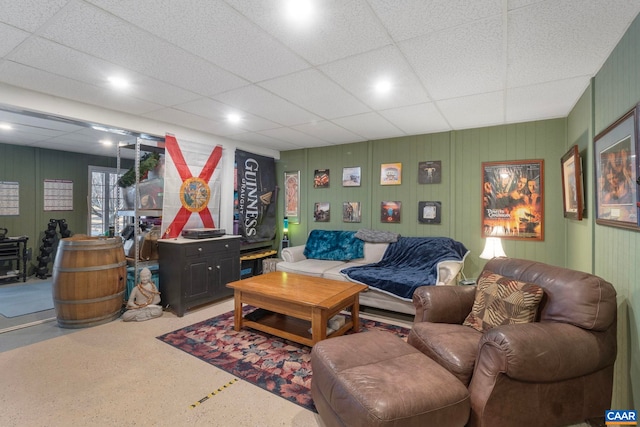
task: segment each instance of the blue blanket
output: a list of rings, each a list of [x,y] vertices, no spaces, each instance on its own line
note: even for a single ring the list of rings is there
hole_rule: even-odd
[[[377,263],[342,269],[341,273],[353,281],[360,282],[408,300],[410,300],[417,287],[436,284],[438,275],[438,263],[447,260],[453,260],[462,261],[468,252],[467,248],[461,243],[452,239],[443,237],[400,237],[398,242],[390,244],[381,260]]]

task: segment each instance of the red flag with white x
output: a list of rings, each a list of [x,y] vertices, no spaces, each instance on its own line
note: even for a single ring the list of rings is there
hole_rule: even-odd
[[[219,219],[220,197],[220,182],[221,168],[219,164],[222,157],[222,146],[216,146],[212,151],[210,147],[194,143],[181,141],[179,145],[175,136],[167,134],[165,140],[166,159],[165,164],[165,175],[163,207],[163,238],[171,238],[178,237],[184,228],[216,228]]]

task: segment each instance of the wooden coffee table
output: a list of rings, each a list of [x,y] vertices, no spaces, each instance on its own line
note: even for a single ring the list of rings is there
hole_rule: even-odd
[[[244,326],[258,330],[306,345],[312,346],[319,341],[330,337],[342,335],[350,329],[359,331],[359,293],[368,288],[364,285],[284,272],[272,272],[229,283],[226,286],[234,289],[235,306],[234,311],[234,329],[238,331]],[[327,323],[330,318],[351,306],[351,318],[341,328],[327,336]],[[249,320],[242,315],[243,303],[267,310],[267,314],[255,320]]]

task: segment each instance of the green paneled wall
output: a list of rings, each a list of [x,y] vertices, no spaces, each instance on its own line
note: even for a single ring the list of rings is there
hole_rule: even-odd
[[[614,393],[614,407],[623,409],[640,408],[640,305],[640,266],[638,255],[640,251],[640,233],[595,224],[593,237],[594,259],[594,273],[612,282],[616,288],[620,304],[618,327],[619,344]],[[594,134],[596,135],[620,117],[640,101],[640,23],[638,16],[593,80],[594,99],[593,110]],[[593,162],[593,154],[589,161]]]
[[[117,159],[83,154],[4,144],[0,144],[0,181],[19,182],[20,216],[0,216],[0,227],[9,229],[9,236],[27,235],[29,239],[28,247],[32,248],[33,257],[32,265],[38,264],[36,259],[49,219],[65,219],[74,234],[87,234],[88,165],[116,168]],[[43,183],[45,179],[61,179],[73,181],[73,211],[44,211],[44,189]],[[124,167],[131,167],[132,161],[123,161]]]
[[[472,278],[478,275],[485,262],[478,257],[485,243],[481,237],[481,165],[482,161],[543,159],[545,164],[545,240],[541,242],[505,241],[503,246],[510,256],[533,259],[557,265],[565,265],[564,217],[562,213],[560,175],[560,158],[566,151],[566,119],[556,119],[536,122],[415,136],[282,152],[277,165],[281,184],[284,171],[301,171],[301,196],[302,214],[300,223],[289,226],[291,245],[303,244],[309,231],[316,228],[352,230],[370,228],[397,232],[405,236],[448,236],[463,242],[471,252],[465,263],[465,275]],[[418,184],[418,162],[434,160],[442,161],[442,182],[438,184]],[[417,219],[419,201],[440,201],[442,205],[442,224],[420,224]],[[402,185],[380,185],[380,169],[382,163],[402,163]],[[402,218],[400,223],[381,222],[380,205],[382,201],[402,201]],[[341,209],[343,201],[360,201],[362,205],[362,223],[342,223]],[[342,167],[362,166],[362,187],[341,187]],[[331,222],[313,222],[313,206],[315,202],[329,202],[331,207]],[[312,175],[316,169],[329,169],[331,178],[330,188],[313,189]],[[282,207],[282,195],[279,202]]]

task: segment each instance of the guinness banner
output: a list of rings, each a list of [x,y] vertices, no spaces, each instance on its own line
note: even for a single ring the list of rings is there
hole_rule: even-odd
[[[277,192],[275,166],[275,159],[254,154],[240,150],[236,150],[235,159],[237,167],[237,184],[239,223],[238,232],[243,236],[245,241],[253,243],[275,239],[276,232],[276,208]]]

